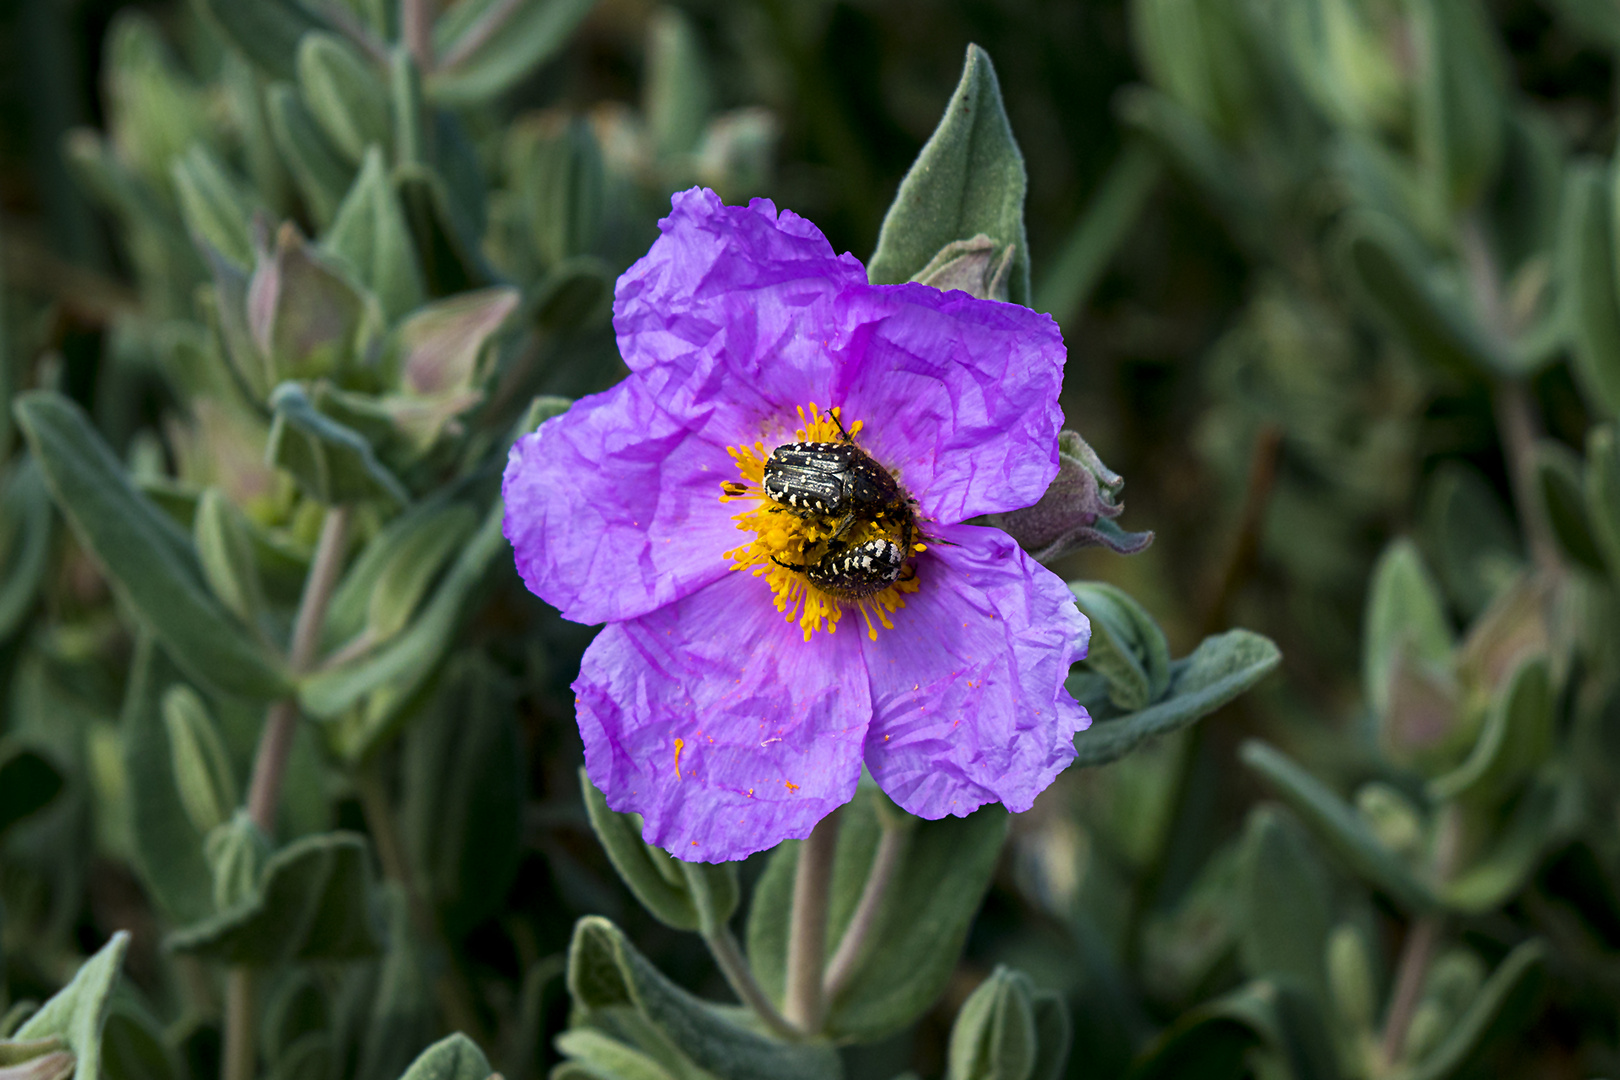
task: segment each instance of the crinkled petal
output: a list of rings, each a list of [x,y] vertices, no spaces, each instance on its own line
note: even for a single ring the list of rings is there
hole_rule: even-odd
[[[1073,735],[1089,725],[1089,717],[1063,687],[1071,663],[1084,656],[1090,626],[1064,582],[1028,557],[1006,534],[994,529],[960,525],[935,529],[934,540],[917,566],[920,588],[892,618],[895,626],[865,644],[874,712],[865,747],[865,763],[884,791],[908,812],[927,818],[964,815],[984,804],[998,801],[1021,813],[1074,758]]]
[[[833,304],[844,289],[865,284],[864,272],[853,256],[837,256],[816,226],[788,210],[778,214],[770,200],[755,199],[746,207],[724,205],[712,191],[694,189],[674,195],[670,215],[660,222],[662,234],[648,253],[619,279],[615,295],[614,324],[625,363],[667,393],[702,400],[720,398],[759,405],[759,414],[814,401],[825,406],[833,368],[828,336],[837,325]]]
[[[818,634],[809,642],[775,610],[765,583],[747,572],[734,572],[715,584],[647,616],[607,626],[586,652],[574,690],[588,773],[613,809],[643,815],[645,840],[689,861],[734,861],[790,838],[804,838],[819,820],[854,796],[871,709],[858,632]]]
[[[1063,420],[1058,403],[1066,352],[1059,329],[1051,317],[1017,305],[975,299],[961,292],[912,284],[868,287],[847,292],[840,321],[848,335],[833,396],[851,418],[865,422],[861,443],[879,462],[896,471],[926,517],[947,523],[1032,505],[1039,500],[1058,471],[1057,437]]]
[[[722,577],[730,563],[721,554],[745,541],[720,498],[722,481],[738,477],[736,467],[724,448],[738,441],[734,417],[722,410],[682,415],[669,410],[639,377],[632,376],[611,390],[582,400],[514,445],[504,474],[505,534],[513,546],[519,571],[530,590],[560,610],[567,619],[589,624],[635,617],[662,606]]]

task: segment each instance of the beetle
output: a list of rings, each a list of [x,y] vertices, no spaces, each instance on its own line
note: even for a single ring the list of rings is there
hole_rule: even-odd
[[[861,599],[875,594],[901,580],[905,569],[906,549],[892,538],[884,536],[851,546],[835,541],[816,563],[796,565],[776,560],[777,565],[803,573],[810,583],[831,595],[844,599]]]
[[[839,519],[831,538],[836,542],[858,521],[875,522],[886,518],[908,526],[912,518],[908,499],[893,476],[861,449],[839,423],[842,440],[835,442],[799,442],[780,445],[773,450],[764,467],[763,486],[768,499],[804,518],[818,516]]]

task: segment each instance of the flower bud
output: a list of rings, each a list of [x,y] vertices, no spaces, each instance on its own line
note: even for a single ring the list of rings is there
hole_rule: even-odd
[[[1123,478],[1109,469],[1077,432],[1066,430],[1058,434],[1059,472],[1037,504],[1024,509],[986,516],[985,523],[1007,532],[1038,561],[1048,564],[1074,550],[1088,546],[1104,546],[1119,554],[1132,554],[1143,550],[1153,541],[1153,532],[1127,533],[1112,522],[1125,508],[1116,499],[1124,484]]]

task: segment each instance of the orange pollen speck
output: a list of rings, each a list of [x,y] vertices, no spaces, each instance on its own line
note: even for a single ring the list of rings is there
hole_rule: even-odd
[[[799,625],[807,642],[817,630],[834,633],[846,607],[853,607],[861,613],[869,638],[876,641],[878,626],[892,630],[891,614],[906,606],[902,594],[916,592],[920,585],[914,573],[869,596],[854,598],[835,596],[816,585],[798,568],[814,564],[825,555],[839,523],[826,516],[802,517],[771,500],[763,490],[764,468],[771,455],[762,441],[726,449],[737,465],[741,479],[721,481],[720,503],[745,502],[747,507],[732,516],[738,530],[753,535],[737,547],[721,553],[734,570],[747,570],[755,577],[763,577],[785,619]],[[840,430],[838,407],[824,415],[814,403],[797,410],[801,425],[787,442],[835,442],[858,434],[865,425],[857,420]],[[893,523],[858,520],[838,538],[844,550],[880,538],[900,538]],[[910,545],[914,553],[927,550],[921,542]]]
[[[800,786],[790,781],[784,781],[785,787],[791,791],[795,791],[799,789]]]

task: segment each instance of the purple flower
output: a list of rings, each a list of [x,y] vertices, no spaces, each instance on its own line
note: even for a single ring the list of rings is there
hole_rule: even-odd
[[[691,861],[733,860],[807,834],[821,818],[853,797],[863,762],[884,791],[908,812],[927,818],[966,814],[991,801],[1021,812],[1074,757],[1072,738],[1090,719],[1063,687],[1071,663],[1083,656],[1090,628],[1063,582],[1026,555],[1005,532],[961,523],[1037,503],[1056,474],[1064,343],[1048,315],[920,285],[872,286],[852,255],[837,256],[813,224],[764,200],[729,208],[707,189],[679,193],[652,249],[618,281],[614,312],[620,350],[632,374],[615,388],[580,402],[514,446],[504,477],[505,530],[528,588],[576,622],[608,624],[586,652],[574,690],[588,773],[614,809],[643,815],[645,839]],[[777,446],[799,442],[847,443],[897,479],[904,505],[885,514],[802,514],[765,495],[760,477]]]

